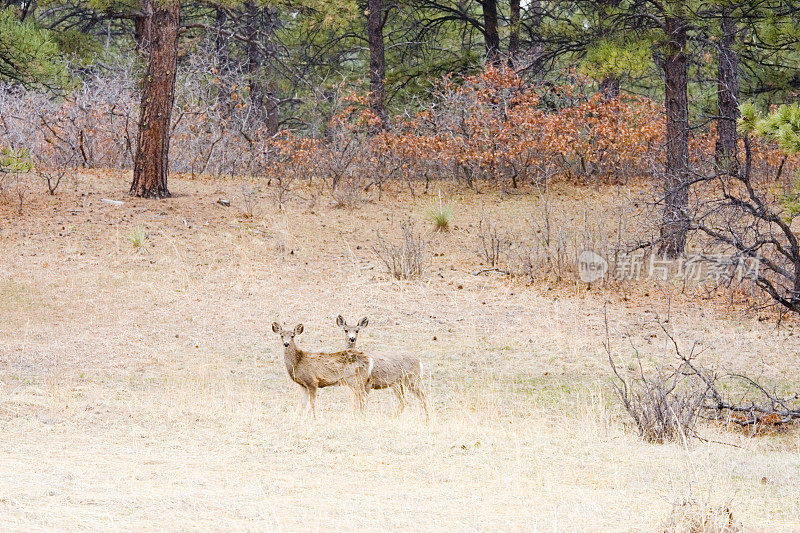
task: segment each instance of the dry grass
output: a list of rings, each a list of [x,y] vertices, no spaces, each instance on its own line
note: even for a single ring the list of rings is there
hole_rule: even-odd
[[[29,192],[23,216],[10,207],[0,221],[0,425],[0,519],[5,530],[100,529],[378,529],[657,530],[674,514],[674,503],[702,496],[709,509],[726,506],[745,530],[797,530],[799,513],[800,439],[796,432],[752,438],[711,425],[699,429],[708,440],[735,443],[647,444],[621,423],[623,416],[612,404],[603,344],[605,302],[613,337],[632,336],[646,357],[656,358],[663,346],[647,316],[666,309],[665,288],[644,285],[627,287],[624,295],[575,283],[522,285],[497,275],[472,275],[480,266],[474,252],[481,213],[487,213],[507,231],[524,226],[539,197],[444,191],[460,217],[449,233],[429,233],[433,265],[423,281],[392,280],[372,253],[376,230],[395,237],[401,219],[424,216],[425,199],[394,195],[383,203],[349,211],[296,198],[279,210],[266,205],[253,218],[215,203],[220,197],[233,198],[241,183],[173,179],[170,189],[179,196],[161,203],[125,197],[125,176],[86,173],[75,190]],[[418,350],[425,363],[434,422],[425,425],[414,402],[400,418],[390,393],[372,393],[366,423],[353,418],[345,389],[320,391],[317,420],[298,423],[292,415],[299,394],[283,367],[278,340],[268,327],[274,319],[307,325],[299,345],[311,348],[338,347],[344,342],[333,321],[338,314],[371,317],[358,342],[366,350]],[[720,303],[672,294],[672,327],[704,342],[706,361],[795,383],[800,340],[791,321],[780,326],[732,312]],[[566,218],[579,203],[607,211],[625,200],[616,189],[574,189],[564,186],[551,200]],[[140,224],[148,235],[139,254],[125,237]],[[100,202],[100,198],[124,200],[122,208]]]

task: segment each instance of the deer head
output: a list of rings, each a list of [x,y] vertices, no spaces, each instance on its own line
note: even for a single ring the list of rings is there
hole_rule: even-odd
[[[364,317],[354,326],[348,326],[342,315],[339,315],[336,320],[336,324],[344,330],[346,336],[347,348],[349,349],[354,348],[359,331],[368,325],[368,318]]]
[[[284,330],[276,321],[272,325],[272,330],[281,336],[282,341],[285,348],[290,348],[294,343],[294,337],[302,333],[304,328],[302,324],[297,324],[293,330]]]

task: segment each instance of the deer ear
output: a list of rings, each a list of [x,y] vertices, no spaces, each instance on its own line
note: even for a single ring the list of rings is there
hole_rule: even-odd
[[[359,329],[360,328],[363,328],[367,326],[368,324],[368,319],[367,317],[363,317],[358,324]]]
[[[301,324],[296,325],[294,331],[295,335],[298,335],[302,333],[304,329],[302,322]]]
[[[275,333],[281,333],[282,329],[280,325],[276,322],[273,322],[272,327],[272,331]]]
[[[342,327],[346,325],[346,323],[342,315],[339,315],[336,320],[336,325],[340,327]]]

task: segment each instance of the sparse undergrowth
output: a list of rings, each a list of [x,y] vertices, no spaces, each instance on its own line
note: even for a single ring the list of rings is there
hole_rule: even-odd
[[[800,405],[797,393],[781,394],[750,377],[739,373],[722,374],[702,367],[699,361],[698,341],[693,342],[688,352],[682,351],[672,331],[656,316],[656,322],[663,333],[666,346],[665,354],[652,370],[646,371],[638,350],[633,346],[635,361],[626,378],[623,370],[619,368],[611,349],[606,317],[606,341],[604,345],[613,377],[613,383],[619,400],[642,438],[651,443],[662,443],[670,441],[685,442],[688,438],[699,437],[695,427],[700,419],[724,421],[735,426],[751,429],[750,435],[762,433],[765,428],[792,428],[800,418]],[[734,387],[725,382],[736,381],[738,386]]]
[[[385,266],[388,272],[396,279],[408,280],[423,277],[429,258],[427,254],[426,245],[420,233],[414,232],[414,225],[410,220],[400,224],[401,236],[399,244],[393,244],[385,240],[378,231],[376,235],[377,245],[373,249],[376,255]]]

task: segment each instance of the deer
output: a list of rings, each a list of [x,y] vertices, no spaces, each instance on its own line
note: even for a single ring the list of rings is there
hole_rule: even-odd
[[[420,359],[417,355],[409,353],[401,353],[397,354],[371,354],[373,364],[367,392],[371,389],[382,389],[391,388],[399,400],[399,412],[402,412],[406,404],[405,393],[406,388],[412,392],[420,401],[424,411],[426,419],[429,419],[426,396],[422,387],[423,368]],[[364,317],[354,326],[349,326],[343,316],[339,315],[336,320],[336,324],[344,331],[346,338],[346,345],[348,350],[354,350],[358,333],[369,324],[368,317]]]
[[[285,330],[275,321],[272,325],[273,332],[280,335],[284,348],[284,361],[290,378],[301,387],[302,393],[300,403],[301,417],[309,408],[316,419],[315,404],[317,390],[328,386],[347,385],[353,390],[358,411],[362,414],[369,389],[369,383],[374,364],[373,359],[354,349],[347,349],[335,352],[310,352],[298,348],[295,342],[295,337],[304,331],[303,324],[297,324],[293,329]]]

